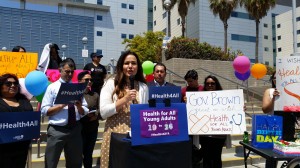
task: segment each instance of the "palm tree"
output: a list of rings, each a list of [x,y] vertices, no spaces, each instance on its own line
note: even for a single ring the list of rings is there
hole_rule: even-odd
[[[181,20],[182,30],[182,37],[185,37],[185,29],[186,17],[188,12],[188,8],[190,4],[191,3],[195,4],[195,1],[197,0],[178,0],[178,11],[182,21]]]
[[[214,15],[215,16],[219,15],[219,17],[223,23],[224,27],[224,54],[228,53],[227,52],[227,40],[228,20],[231,16],[231,12],[236,8],[237,8],[238,2],[238,0],[209,0],[210,4],[210,8]]]
[[[167,36],[171,36],[171,10],[174,6],[176,4],[176,0],[169,0],[170,2],[170,4],[166,5],[163,3],[168,0],[162,0],[162,5],[164,10],[165,9],[168,13],[168,29]]]
[[[276,3],[276,0],[240,0],[240,5],[245,7],[245,8],[251,17],[252,16],[256,23],[256,37],[255,56],[255,62],[258,63],[258,43],[259,31],[259,27],[260,19],[267,15],[267,13],[270,9],[275,7]]]

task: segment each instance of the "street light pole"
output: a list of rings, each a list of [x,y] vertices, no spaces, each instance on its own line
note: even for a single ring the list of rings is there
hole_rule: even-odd
[[[7,51],[7,48],[6,47],[2,47],[2,51]]]
[[[82,56],[84,59],[84,67],[86,63],[86,59],[88,56],[88,51],[86,46],[88,42],[88,38],[86,37],[84,37],[83,36],[82,41],[84,48],[82,51]]]
[[[68,47],[64,44],[63,46],[62,44],[63,54],[62,60],[65,60],[66,59],[65,54],[66,53],[64,53],[66,48]]]
[[[169,0],[165,0],[164,3],[164,5],[167,11],[168,18],[167,21],[168,19],[167,28],[167,36],[170,37],[171,37],[171,13],[170,9],[171,5],[171,1]]]
[[[293,0],[292,3],[292,18],[293,34],[293,54],[291,55],[297,56],[295,55],[300,55],[298,54],[297,39],[297,31],[296,16],[296,0]]]

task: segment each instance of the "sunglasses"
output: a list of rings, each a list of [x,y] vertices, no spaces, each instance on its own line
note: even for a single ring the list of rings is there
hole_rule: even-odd
[[[85,80],[86,83],[91,82],[93,82],[91,78],[87,78],[82,80]]]
[[[215,83],[213,82],[207,82],[205,83],[208,87],[210,85],[211,86],[215,86]]]
[[[72,73],[73,75],[74,71],[75,70],[64,70],[65,73],[68,74]]]
[[[8,87],[11,87],[12,85],[17,86],[19,86],[19,83],[17,82],[13,82],[7,81],[3,83]]]

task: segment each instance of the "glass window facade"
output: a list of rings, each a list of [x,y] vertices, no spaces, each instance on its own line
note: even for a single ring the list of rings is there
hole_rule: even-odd
[[[254,42],[255,44],[256,40],[256,37],[254,36],[238,35],[239,34],[231,34],[231,40],[241,41],[250,42]]]
[[[248,13],[238,12],[235,11],[231,12],[231,17],[234,17],[244,19],[254,20]]]

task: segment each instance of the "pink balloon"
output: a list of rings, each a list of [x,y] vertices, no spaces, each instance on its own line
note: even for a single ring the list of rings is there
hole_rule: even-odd
[[[243,74],[245,73],[249,70],[250,66],[250,61],[248,57],[246,56],[238,56],[234,59],[233,64],[233,66],[236,72],[241,73],[239,74]]]

